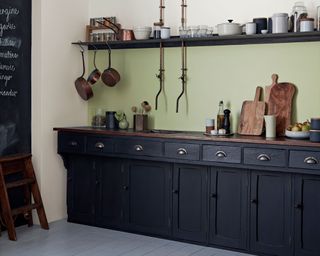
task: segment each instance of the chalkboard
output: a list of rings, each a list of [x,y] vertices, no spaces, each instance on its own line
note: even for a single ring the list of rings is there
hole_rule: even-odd
[[[0,156],[18,153],[27,153],[31,152],[31,0],[0,0]]]

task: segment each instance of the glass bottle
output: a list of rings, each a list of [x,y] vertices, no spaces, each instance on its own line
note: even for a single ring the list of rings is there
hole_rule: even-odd
[[[224,105],[223,101],[220,101],[219,104],[219,108],[217,116],[217,125],[216,129],[218,130],[222,128],[223,128],[224,122]]]

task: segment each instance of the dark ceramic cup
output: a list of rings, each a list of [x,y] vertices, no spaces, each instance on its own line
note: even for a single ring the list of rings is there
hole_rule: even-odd
[[[118,122],[115,117],[115,113],[117,112],[113,111],[107,111],[106,114],[106,128],[109,129],[117,129],[119,128],[118,123]]]
[[[320,130],[320,118],[311,118],[311,130]]]
[[[310,130],[310,141],[315,142],[320,142],[320,130]]]
[[[256,28],[256,32],[257,34],[261,34],[261,30],[267,30],[268,21],[267,18],[254,18],[253,20],[254,24],[255,22],[257,26]]]

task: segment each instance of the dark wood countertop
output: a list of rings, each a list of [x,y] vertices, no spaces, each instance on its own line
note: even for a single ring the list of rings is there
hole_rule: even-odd
[[[132,136],[154,138],[161,138],[191,140],[195,140],[217,142],[227,142],[250,143],[260,144],[277,145],[295,146],[308,147],[320,147],[320,143],[315,143],[308,140],[299,140],[291,139],[284,137],[280,137],[273,139],[267,139],[262,136],[244,136],[236,134],[229,136],[212,136],[206,135],[202,132],[184,131],[157,130],[151,130],[139,132],[132,129],[126,130],[110,130],[102,128],[98,128],[86,126],[82,127],[57,127],[52,130],[57,131],[69,132],[82,133],[87,133],[99,135],[120,136]]]

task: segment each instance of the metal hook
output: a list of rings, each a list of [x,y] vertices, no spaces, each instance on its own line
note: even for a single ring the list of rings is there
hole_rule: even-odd
[[[78,42],[78,46],[81,48],[82,52],[85,52],[85,50],[82,45],[83,43],[83,42],[79,40]]]

